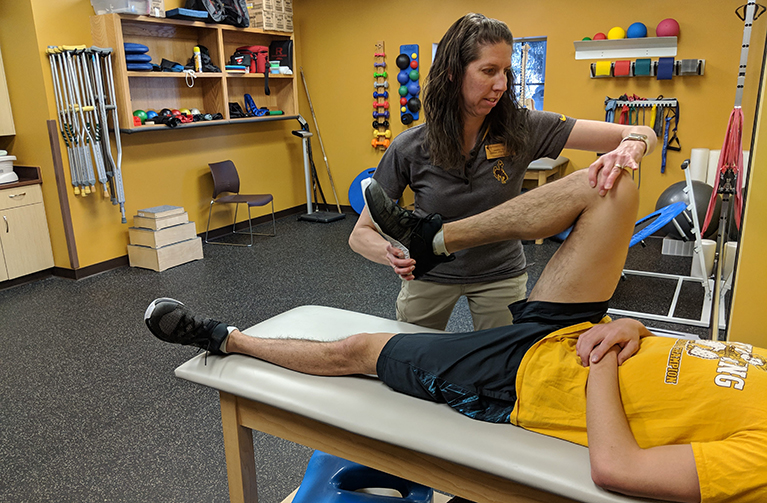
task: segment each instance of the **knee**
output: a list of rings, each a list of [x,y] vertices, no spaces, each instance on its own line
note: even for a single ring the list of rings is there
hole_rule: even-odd
[[[363,333],[358,333],[338,341],[334,345],[334,352],[332,356],[336,367],[344,369],[345,373],[374,373],[377,359],[377,355],[374,350],[373,334]],[[374,371],[371,372],[371,364]]]

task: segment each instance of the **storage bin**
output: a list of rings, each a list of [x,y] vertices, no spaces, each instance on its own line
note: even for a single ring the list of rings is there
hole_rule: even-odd
[[[99,15],[109,13],[123,13],[139,15],[148,15],[150,12],[150,7],[149,0],[90,0],[96,14]]]

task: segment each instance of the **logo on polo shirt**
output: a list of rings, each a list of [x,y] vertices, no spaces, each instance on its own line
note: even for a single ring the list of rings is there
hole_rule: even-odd
[[[507,183],[509,177],[503,168],[504,164],[500,159],[493,167],[492,169],[494,177],[503,184]]]

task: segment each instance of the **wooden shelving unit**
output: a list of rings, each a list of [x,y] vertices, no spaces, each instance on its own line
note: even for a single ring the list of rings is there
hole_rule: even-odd
[[[127,71],[123,43],[130,42],[146,45],[153,62],[159,63],[163,58],[186,65],[195,46],[202,45],[208,48],[213,64],[222,69],[237,47],[248,45],[269,45],[272,40],[293,40],[293,33],[267,31],[251,28],[237,28],[233,26],[198,22],[116,14],[91,16],[91,28],[94,45],[114,48],[113,63],[120,129],[127,133],[167,129],[165,125],[134,126],[132,114],[135,109],[196,108],[207,114],[223,114],[223,120],[182,124],[176,129],[260,121],[294,119],[298,113],[298,89],[295,72],[295,55],[293,63],[294,75],[269,75],[270,96],[264,93],[264,75],[258,74],[198,73],[192,88],[187,86],[184,73]],[[245,93],[252,95],[257,106],[283,111],[285,115],[231,119],[227,103],[237,101],[242,105]]]

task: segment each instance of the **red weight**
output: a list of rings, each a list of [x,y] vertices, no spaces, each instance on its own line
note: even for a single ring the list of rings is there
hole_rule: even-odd
[[[416,69],[418,66],[418,61],[414,60],[413,60],[410,62],[410,66],[412,69]]]

